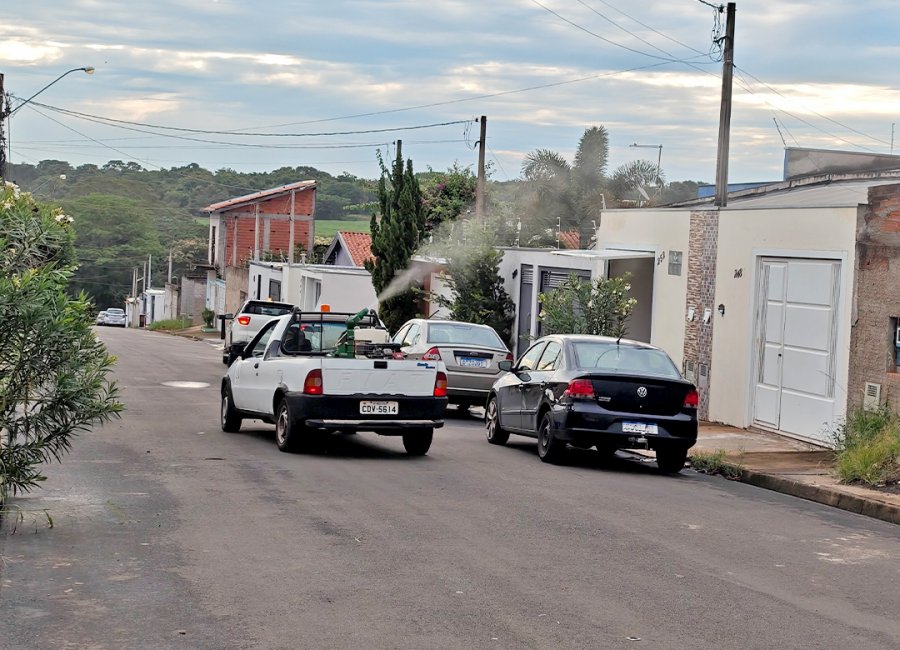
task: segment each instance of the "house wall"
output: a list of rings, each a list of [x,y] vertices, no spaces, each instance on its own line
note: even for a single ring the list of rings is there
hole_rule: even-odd
[[[249,266],[249,272],[248,295],[251,299],[266,300],[270,298],[276,301],[281,301],[284,297],[283,288],[283,265],[275,265],[268,263],[255,263],[251,262]],[[271,295],[270,284],[273,281],[281,283],[281,292],[277,295]]]
[[[792,208],[757,210],[723,210],[720,214],[718,228],[718,258],[712,316],[714,324],[709,419],[742,427],[750,426],[752,415],[751,392],[754,356],[759,346],[755,339],[757,267],[760,257],[841,259],[840,294],[835,312],[838,323],[835,353],[835,419],[840,419],[845,412],[853,286],[854,247],[856,224],[856,208]],[[715,307],[725,305],[726,313],[722,317]]]
[[[880,401],[896,412],[900,412],[900,375],[897,362],[896,325],[900,312],[900,185],[884,185],[869,189],[869,205],[860,212],[857,229],[856,301],[857,305],[850,343],[850,366],[848,386],[848,408],[861,408],[866,381],[881,385]]]
[[[364,308],[377,308],[376,294],[372,285],[371,277],[368,273],[340,274],[322,273],[322,293],[320,299],[316,304],[316,310],[324,303],[330,304],[332,311],[357,312]]]
[[[333,263],[336,266],[355,266],[353,261],[348,252],[342,247],[338,247],[338,250]]]
[[[251,260],[257,243],[256,230],[256,203],[210,214],[210,263],[214,263],[220,269],[227,265],[240,266]],[[259,201],[259,232],[258,242],[260,251],[282,251],[287,260],[290,247],[290,220],[286,217],[291,214],[291,194]],[[314,239],[314,210],[315,188],[296,192],[293,211],[294,217],[294,245],[302,244],[306,251],[312,250]]]
[[[224,269],[225,293],[225,313],[237,313],[249,294],[249,273],[247,267],[235,267],[229,266]]]
[[[182,276],[181,281],[181,287],[179,299],[179,315],[190,317],[192,325],[203,324],[202,313],[205,308],[206,302],[206,278],[198,278]]]
[[[656,256],[653,278],[650,342],[666,351],[676,364],[681,368],[684,362],[685,322],[690,232],[690,212],[686,210],[614,210],[603,212],[597,235],[597,248],[615,248],[653,252]],[[672,251],[682,252],[681,275],[669,275],[668,266]]]
[[[373,308],[377,306],[376,295],[372,286],[371,277],[367,272],[354,268],[341,268],[328,265],[292,265],[286,272],[290,274],[288,279],[291,293],[290,297],[283,296],[281,300],[291,302],[305,310],[318,311],[323,303],[330,305],[332,311],[347,312],[357,312],[364,308]],[[315,293],[316,283],[320,283],[321,291],[317,299]]]

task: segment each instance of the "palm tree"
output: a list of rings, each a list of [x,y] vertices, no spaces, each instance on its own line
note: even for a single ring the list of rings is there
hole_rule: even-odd
[[[652,162],[638,161],[616,168],[611,179],[607,174],[609,147],[609,134],[603,125],[585,129],[579,141],[573,165],[560,154],[546,149],[537,149],[526,156],[521,172],[526,182],[522,199],[522,229],[521,242],[526,245],[549,244],[556,241],[556,230],[578,230],[584,243],[593,235],[594,225],[603,209],[609,205],[617,205],[639,186],[647,185],[647,174],[654,181],[663,174]]]

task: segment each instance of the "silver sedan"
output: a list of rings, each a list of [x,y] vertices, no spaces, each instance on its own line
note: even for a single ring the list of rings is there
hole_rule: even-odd
[[[496,331],[491,326],[464,322],[441,320],[413,319],[402,326],[393,338],[394,343],[400,343],[402,351],[407,358],[430,360],[442,360],[447,369],[449,401],[464,408],[476,405],[483,406],[492,385],[501,373],[498,365],[501,360],[512,360],[512,355]]]

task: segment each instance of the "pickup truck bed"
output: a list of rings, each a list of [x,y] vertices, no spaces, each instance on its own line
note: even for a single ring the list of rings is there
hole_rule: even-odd
[[[296,331],[308,327],[289,314],[265,325],[230,367],[222,382],[222,429],[237,432],[243,419],[260,419],[275,424],[278,447],[285,452],[311,450],[321,445],[324,432],[372,431],[382,435],[402,436],[406,451],[417,456],[428,452],[435,428],[443,427],[443,416],[447,404],[445,372],[440,362],[386,358],[340,358],[329,355],[334,338],[326,327],[309,327],[307,333],[318,342],[318,348],[292,353],[289,341]],[[344,327],[338,320],[324,325]]]

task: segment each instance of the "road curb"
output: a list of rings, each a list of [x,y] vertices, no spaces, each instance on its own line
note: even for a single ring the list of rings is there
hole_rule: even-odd
[[[867,516],[894,524],[900,524],[900,507],[872,500],[835,490],[828,487],[812,485],[773,475],[752,470],[744,469],[741,474],[741,482],[841,509],[847,511]]]

